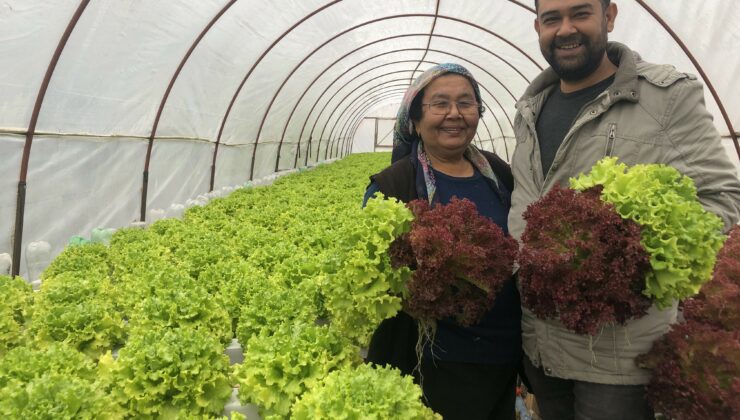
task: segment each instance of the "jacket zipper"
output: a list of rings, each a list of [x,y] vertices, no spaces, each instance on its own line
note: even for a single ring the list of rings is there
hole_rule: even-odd
[[[614,143],[616,135],[616,123],[610,123],[609,128],[608,137],[605,150],[605,154],[604,152],[605,157],[609,157],[612,155],[613,151]]]

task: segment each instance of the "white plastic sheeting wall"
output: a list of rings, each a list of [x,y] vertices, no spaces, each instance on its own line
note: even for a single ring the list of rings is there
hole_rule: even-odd
[[[546,63],[540,54],[533,26],[532,1],[492,0],[265,1],[187,0],[92,0],[87,4],[60,57],[41,106],[30,155],[22,250],[32,241],[45,240],[52,244],[52,254],[59,253],[71,235],[87,235],[94,227],[120,227],[138,219],[146,148],[160,103],[180,63],[201,32],[221,10],[228,8],[192,51],[173,85],[156,131],[149,173],[147,209],[166,208],[208,191],[214,146],[220,140],[214,187],[234,185],[284,169],[341,155],[350,151],[354,133],[363,133],[362,118],[398,102],[410,79],[434,63],[454,61],[467,66],[480,81],[487,111],[478,133],[484,147],[506,157],[513,149],[512,127],[515,100]],[[25,138],[39,89],[59,40],[80,2],[73,0],[4,0],[0,7],[0,252],[12,252],[18,181]],[[740,127],[740,56],[740,3],[730,0],[652,0],[644,2],[672,27],[701,64],[719,94],[735,128]],[[670,63],[687,72],[698,72],[676,42],[636,0],[620,0],[616,28],[609,38],[629,44],[648,61]],[[706,92],[707,104],[721,133],[730,135],[713,98]],[[728,136],[724,142],[734,163],[739,161]]]

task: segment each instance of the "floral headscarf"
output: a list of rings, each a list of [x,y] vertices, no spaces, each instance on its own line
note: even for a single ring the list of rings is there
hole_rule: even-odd
[[[436,185],[431,167],[431,163],[423,149],[423,144],[415,133],[413,124],[409,115],[411,104],[421,90],[438,77],[450,73],[462,75],[469,80],[474,90],[476,101],[482,103],[479,87],[472,75],[465,67],[455,63],[443,63],[434,66],[422,73],[411,85],[405,93],[398,111],[394,132],[392,162],[408,156],[413,160],[417,160],[423,173],[424,185],[417,186],[420,197],[424,197],[431,203],[435,200]],[[489,162],[477,148],[470,144],[463,154],[481,173],[485,177],[491,180],[495,186],[500,188],[501,184],[491,168]]]

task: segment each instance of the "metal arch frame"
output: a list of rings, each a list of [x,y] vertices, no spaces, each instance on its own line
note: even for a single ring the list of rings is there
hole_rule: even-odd
[[[30,153],[37,123],[47,90],[59,60],[75,27],[88,5],[90,0],[81,0],[60,39],[49,63],[37,95],[26,135],[22,156],[17,193],[16,213],[13,238],[12,273],[13,278],[19,275],[22,246],[22,241],[24,222],[28,167],[30,159]]]
[[[370,109],[380,103],[384,101],[398,98],[402,98],[404,93],[408,89],[406,88],[393,92],[391,94],[386,96],[370,97],[366,97],[356,104],[356,108],[350,113],[352,114],[344,124],[348,124],[352,120],[356,121],[361,120],[363,115]]]
[[[354,49],[347,53],[325,68],[309,85],[294,106],[281,138],[281,144],[284,139],[284,134],[288,124],[299,103],[316,80],[333,66],[346,57],[363,48],[380,42],[392,39],[415,36],[428,36],[425,34],[402,34],[373,41]],[[445,35],[435,34],[432,36],[456,40],[476,47],[492,55],[500,60],[511,68],[517,73],[529,84],[530,80],[516,67],[512,65],[509,61],[490,50],[475,43],[463,39]],[[350,70],[343,73],[323,89],[321,94],[309,111],[303,125],[297,142],[299,147],[307,122],[316,106],[323,96],[333,84],[337,82],[338,79]],[[365,59],[359,62],[352,67],[353,68],[365,62],[383,55],[404,51],[409,51],[416,50],[421,51],[424,49],[418,48],[407,48],[388,51]],[[313,131],[315,128],[316,122],[315,122],[308,140],[310,145]],[[297,155],[293,166],[297,167]],[[504,84],[499,81],[506,90],[509,91]],[[307,154],[304,164],[307,164]]]
[[[276,171],[279,164],[280,153],[287,129],[298,106],[310,89],[323,74],[340,61],[363,47],[389,39],[390,38],[383,38],[383,39],[371,42],[351,51],[340,57],[328,66],[318,75],[314,79],[306,88],[296,102],[287,119],[282,132],[276,160]],[[308,118],[318,103],[318,102],[333,84],[343,75],[360,64],[368,61],[381,55],[389,54],[389,53],[401,51],[402,50],[395,50],[397,51],[388,52],[376,55],[368,58],[356,64],[348,69],[323,89],[321,94],[310,110],[305,120],[297,143],[299,151],[300,149],[300,143]],[[297,154],[293,166],[297,166]]]
[[[281,144],[284,140],[284,135],[290,120],[299,103],[316,80],[338,62],[355,52],[363,48],[386,40],[405,37],[418,36],[428,36],[425,34],[403,34],[384,38],[371,42],[350,51],[325,68],[311,83],[306,89],[297,102],[293,109],[284,129],[283,136],[281,136]],[[321,99],[331,86],[336,83],[337,79],[353,68],[365,62],[383,55],[398,52],[416,50],[422,51],[425,49],[417,48],[408,48],[389,51],[373,56],[361,61],[351,68],[338,76],[333,82],[326,86],[309,111],[303,125],[298,141],[298,148],[300,144],[308,120]],[[516,72],[528,83],[530,83],[529,79],[507,60],[494,52],[473,42],[450,36],[438,34],[434,34],[431,36],[455,40],[464,43],[474,46],[494,56],[506,64]],[[493,77],[496,81],[500,83],[509,94],[516,99],[506,86],[495,77]],[[309,136],[309,145],[311,141],[313,132],[317,121],[315,121]],[[297,155],[293,166],[297,166]],[[304,164],[307,164],[307,154]],[[321,112],[317,118],[320,118]],[[440,50],[433,50],[438,52]],[[277,149],[280,150],[281,146]],[[442,52],[446,54],[450,53]]]
[[[339,107],[339,106],[343,102],[356,91],[352,90],[344,96],[334,108],[332,112],[327,119],[318,138],[316,160],[317,161],[319,160],[321,140],[328,124],[330,119]],[[356,99],[370,94],[369,92],[373,89],[393,82],[401,82],[407,79],[393,79],[384,81],[362,92],[354,99],[348,103],[347,107],[350,107]],[[385,75],[384,74],[371,79],[370,79],[359,84],[355,89],[357,89]],[[338,89],[333,96],[334,98],[342,89]],[[408,83],[405,84],[406,88],[408,88]],[[325,149],[328,151],[329,146]],[[324,159],[327,158],[325,153]],[[309,155],[308,151],[306,155]]]
[[[490,76],[505,88],[512,98],[516,103],[516,98],[500,80],[494,76],[484,68],[474,62],[452,53],[438,50],[430,50],[444,54],[449,55],[467,62],[477,67]],[[505,109],[492,92],[483,85],[480,86],[490,95],[503,111],[504,114],[513,130],[513,125]],[[498,125],[504,139],[504,146],[507,159],[509,158],[508,147],[505,141],[505,135],[498,119],[494,114],[492,114],[495,120]],[[495,148],[493,144],[493,136],[491,136],[489,130],[489,136],[491,139],[492,146]],[[374,69],[382,66],[382,65],[371,68]],[[487,125],[483,119],[484,124],[488,130]],[[340,78],[343,74],[337,77]],[[341,118],[341,116],[337,118]]]
[[[524,4],[516,0],[510,0],[508,1],[519,6],[533,13],[536,13],[536,10],[530,6]]]
[[[339,90],[332,96],[332,97],[328,99],[324,106],[317,116],[313,127],[311,131],[311,137],[319,119],[328,105]],[[497,104],[501,107],[503,112],[510,124],[511,122],[506,111],[495,96],[491,92],[489,89],[485,89],[494,99]],[[472,62],[457,55],[438,50],[426,50],[437,52],[455,57],[474,64],[475,66],[480,68],[481,67]],[[494,76],[493,78],[500,84],[504,87],[505,90],[511,94],[513,99],[516,101],[516,99],[513,95],[503,83]],[[332,116],[336,110],[335,108],[326,120],[324,124],[324,129],[331,119]],[[349,71],[355,67],[351,67],[337,77],[332,83],[332,84]],[[322,129],[321,135],[320,135],[318,140],[317,149],[319,147],[323,137],[324,130]],[[503,135],[503,131],[500,123],[494,113],[494,117]],[[357,75],[354,77],[356,78],[360,75],[365,73],[361,73]],[[331,132],[329,137],[331,139]],[[487,124],[483,123],[485,124],[487,129]],[[485,72],[490,75],[487,71]],[[335,107],[339,105],[337,104]],[[318,154],[317,159],[318,161]]]
[[[181,71],[195,49],[203,38],[210,30],[213,26],[225,13],[230,8],[235,4],[236,0],[230,0],[209,22],[200,33],[181,60],[170,81],[160,102],[149,137],[146,154],[142,182],[142,186],[140,214],[140,220],[143,222],[146,218],[146,205],[148,189],[148,179],[150,162],[154,141],[161,116],[170,94],[173,87],[178,78]],[[213,179],[211,179],[211,191],[213,187]]]
[[[276,156],[275,171],[277,172],[279,169],[280,156],[284,140],[290,121],[300,102],[320,76],[324,74],[328,67],[309,84],[297,101],[290,113],[282,132],[277,154]],[[389,62],[368,69],[358,75],[364,74],[381,67],[391,65],[410,62],[418,62],[418,60],[401,60],[397,61]],[[337,81],[339,77],[340,77],[356,67],[356,65],[349,68],[334,80],[327,88]],[[293,165],[295,168],[297,165],[297,161],[299,153],[297,153]],[[300,136],[297,142],[297,151],[300,151]],[[370,60],[368,59],[362,61],[365,62]],[[326,93],[326,90],[321,91]]]
[[[498,58],[514,70],[529,84],[529,79],[507,60],[490,50],[475,43],[455,37],[438,34],[434,34],[433,36],[459,41],[476,47]],[[403,34],[374,41],[359,47],[346,54],[326,68],[317,78],[324,74],[328,69],[342,59],[362,48],[383,41],[390,39],[413,36],[425,36],[425,34]],[[304,132],[306,124],[316,106],[323,96],[334,83],[336,83],[337,79],[349,71],[349,69],[339,76],[323,90],[321,95],[319,96],[309,112],[300,133],[298,143],[299,145]],[[400,49],[382,53],[359,62],[353,68],[371,59],[387,54],[404,51],[410,51],[415,50],[424,51],[420,48],[409,48],[405,49]],[[500,83],[505,90],[517,100],[504,84],[494,77],[495,80]],[[310,143],[317,120],[313,125],[309,139]],[[297,167],[297,160],[293,165]],[[294,107],[298,107],[298,102]],[[307,158],[304,163],[307,164]],[[285,138],[282,136],[281,141]],[[305,95],[305,91],[301,98]],[[317,118],[320,117],[321,112]],[[433,50],[439,52],[439,50]],[[446,54],[450,53],[442,52]]]
[[[364,118],[365,111],[366,112],[374,106],[383,100],[373,101],[374,98],[363,98],[358,105],[356,110],[352,112],[345,122],[340,130],[339,134],[339,138],[342,138],[343,133],[346,134],[346,130],[352,125],[353,127],[354,121],[360,121]],[[400,96],[402,99],[404,91],[402,91]],[[391,98],[383,98],[382,100],[389,99]],[[350,121],[353,121],[351,124]]]
[[[270,101],[261,121],[256,135],[255,136],[254,147],[250,167],[250,174],[249,179],[252,179],[254,174],[254,166],[259,138],[270,110],[273,104],[287,82],[303,63],[304,63],[319,50],[337,38],[356,29],[378,22],[398,18],[421,17],[431,17],[451,20],[471,26],[481,30],[500,39],[514,48],[527,58],[540,70],[543,68],[527,53],[518,46],[504,37],[486,28],[468,21],[454,17],[419,13],[410,13],[408,14],[403,14],[387,16],[380,18],[374,19],[358,24],[336,34],[325,41],[305,56],[291,71],[278,88]]]
[[[350,133],[354,133],[356,131],[355,128],[359,129],[359,126],[365,118],[364,116],[365,115],[361,114],[359,115],[363,115],[361,118],[357,118],[352,122],[354,123],[347,125],[345,135],[350,135]],[[347,142],[347,137],[345,137],[342,143],[342,148],[343,156],[348,153],[348,145],[353,142]]]
[[[359,127],[364,117],[360,117],[358,116],[350,126],[347,132],[348,138],[354,138]],[[345,142],[344,148],[345,150],[345,155],[351,152],[352,145],[355,143],[351,142]],[[370,105],[375,107],[376,102]]]
[[[433,34],[436,26],[437,18],[439,11],[441,0],[437,0],[434,14],[435,16],[432,23],[429,34],[425,51],[411,75],[409,82],[410,84],[413,82],[414,76],[418,70],[421,63],[425,60],[431,44]]]
[[[362,120],[363,119],[359,116],[363,114],[361,112],[359,115],[355,115],[353,123],[350,125],[352,126],[351,133],[351,137],[355,137],[357,129],[359,129],[359,126]],[[366,104],[367,106],[366,110],[369,109],[377,104],[382,101],[370,101]],[[354,143],[350,142],[349,144],[350,146]],[[399,97],[402,99],[402,93]]]
[[[397,87],[392,90],[376,96],[368,98],[369,97],[364,98],[365,102],[356,109],[352,111],[353,116],[360,114],[360,109],[364,106],[371,106],[376,103],[396,97],[402,97],[404,92],[408,89],[408,84],[404,85],[398,85],[404,87]],[[319,154],[321,149],[318,149]]]
[[[215,169],[218,151],[225,125],[238,96],[252,73],[267,55],[280,41],[297,27],[315,15],[328,8],[342,1],[343,0],[334,0],[315,10],[298,21],[285,31],[277,38],[272,43],[259,57],[250,68],[235,91],[222,119],[220,127],[218,132],[212,161],[211,178],[211,190],[212,190],[215,177]],[[254,144],[253,159],[256,152],[256,143]]]
[[[679,46],[699,72],[703,80],[715,101],[728,128],[729,134],[732,139],[738,158],[740,158],[740,146],[737,134],[734,129],[728,114],[717,92],[708,76],[701,66],[698,61],[685,44],[667,22],[663,19],[651,8],[642,0],[634,0],[639,4],[665,29]]]

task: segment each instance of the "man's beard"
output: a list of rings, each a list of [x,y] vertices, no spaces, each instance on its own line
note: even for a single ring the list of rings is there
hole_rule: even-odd
[[[559,77],[563,80],[571,82],[582,80],[590,75],[598,68],[601,63],[606,50],[607,40],[606,31],[597,38],[592,40],[587,37],[580,34],[576,34],[565,38],[555,38],[547,47],[541,47],[542,54],[546,60]],[[565,45],[572,43],[581,43],[586,52],[575,60],[569,62],[561,62],[556,55],[556,50],[558,46]]]

